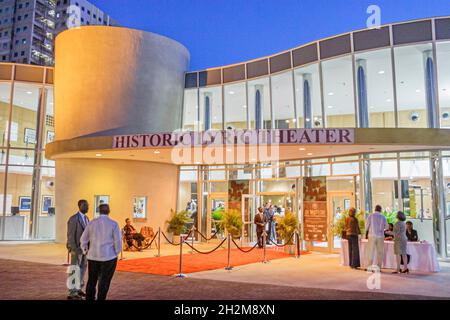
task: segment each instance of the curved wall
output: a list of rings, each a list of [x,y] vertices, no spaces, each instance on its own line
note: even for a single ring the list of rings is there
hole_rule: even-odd
[[[111,217],[122,227],[126,218],[131,218],[136,229],[140,230],[142,226],[151,226],[155,231],[160,227],[165,231],[166,222],[170,217],[170,209],[176,210],[178,168],[174,165],[153,163],[140,161],[107,160],[95,159],[59,159],[56,164],[56,169],[58,173],[56,177],[56,206],[58,214],[56,216],[56,242],[65,243],[67,235],[67,219],[78,211],[77,204],[78,200],[83,199],[89,200],[90,208],[88,216],[91,220],[94,215],[94,196],[99,195],[106,195],[110,196]],[[147,219],[143,221],[133,221],[133,198],[147,196]]]
[[[181,121],[182,100],[184,83],[184,75],[189,65],[189,54],[186,48],[177,42],[159,35],[131,29],[93,26],[64,31],[56,38],[55,93],[55,104],[56,140],[70,139],[75,137],[126,134],[146,132],[163,132],[178,129]]]

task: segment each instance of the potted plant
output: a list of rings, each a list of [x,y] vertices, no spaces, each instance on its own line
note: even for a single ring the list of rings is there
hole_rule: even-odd
[[[299,223],[297,217],[294,213],[287,211],[284,216],[280,217],[278,220],[278,229],[280,238],[283,239],[285,246],[285,252],[286,252],[292,255],[295,254],[294,236],[293,235],[298,228]]]
[[[334,235],[340,237],[344,239],[346,238],[346,231],[345,233],[346,225],[346,220],[348,216],[348,210],[343,212],[340,216],[335,219],[334,224]],[[360,211],[356,216],[358,220],[361,233],[363,236],[365,233],[365,223],[364,212]]]
[[[173,210],[171,210],[171,217],[167,222],[166,220],[167,225],[168,223],[167,232],[172,235],[172,241],[175,243],[179,243],[180,238],[178,237],[182,234],[187,232],[187,228],[186,225],[192,220],[189,218],[189,214],[188,212],[184,210],[177,213]]]
[[[241,212],[235,209],[231,209],[223,212],[222,216],[222,220],[220,224],[222,230],[226,230],[233,238],[234,239],[238,239],[241,237],[243,224]]]

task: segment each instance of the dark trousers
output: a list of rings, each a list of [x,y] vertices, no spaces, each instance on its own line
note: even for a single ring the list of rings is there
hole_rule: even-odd
[[[99,261],[88,260],[88,280],[86,288],[86,300],[95,300],[97,285],[98,283],[98,291],[97,300],[106,300],[107,295],[110,285],[113,276],[116,268],[117,262],[117,258],[112,260],[103,262]]]
[[[358,235],[349,235],[348,237],[349,257],[349,261],[350,267],[351,267],[355,268],[360,267],[360,261],[359,246],[359,242]]]
[[[257,232],[257,239],[258,247],[261,248],[264,246],[263,241],[264,243],[263,234],[263,230],[259,231],[258,229]]]
[[[138,247],[142,247],[142,241],[146,240],[145,239],[145,237],[140,233],[136,233],[131,235],[130,236],[127,241],[128,245],[131,247],[133,244],[133,240],[136,240],[138,244]]]

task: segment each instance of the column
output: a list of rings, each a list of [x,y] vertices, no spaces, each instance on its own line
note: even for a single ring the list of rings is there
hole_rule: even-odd
[[[447,245],[445,235],[446,235],[445,224],[446,212],[445,193],[443,174],[442,160],[440,151],[434,151],[430,153],[431,157],[431,188],[432,198],[433,220],[433,233],[436,250],[439,256],[443,258],[447,258]]]
[[[363,154],[361,164],[361,173],[362,195],[360,195],[362,209],[366,212],[372,212],[373,208],[372,207],[372,196],[371,177],[371,173],[369,155],[367,154]]]
[[[303,74],[303,105],[304,123],[304,127],[310,129],[308,128],[312,128],[312,115],[311,98],[311,94],[312,78],[311,74],[307,73]]]
[[[432,50],[428,50],[423,53],[424,66],[425,72],[425,83],[427,115],[428,117],[428,128],[439,128],[439,122],[438,124],[439,117],[437,109],[437,103],[436,90],[435,75],[434,63]]]
[[[255,88],[255,130],[259,130],[263,129],[263,113],[262,109],[263,101],[263,86],[261,85],[256,85]]]
[[[356,61],[357,69],[357,89],[358,107],[359,127],[364,128],[369,127],[368,101],[367,96],[367,90],[366,69],[367,71],[366,62],[364,59],[359,59]]]
[[[211,129],[211,113],[212,97],[211,93],[207,93],[204,93],[204,106],[205,104],[204,112],[204,131],[207,131]]]

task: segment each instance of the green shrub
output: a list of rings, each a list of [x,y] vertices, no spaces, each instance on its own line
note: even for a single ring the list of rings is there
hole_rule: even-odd
[[[292,236],[295,231],[298,227],[299,223],[297,217],[294,213],[287,211],[286,211],[285,215],[279,218],[278,220],[279,236],[284,240],[285,244],[292,245],[294,240]]]
[[[172,217],[167,221],[166,222],[168,225],[167,230],[169,233],[173,233],[175,235],[179,235],[187,232],[187,229],[186,224],[192,221],[189,217],[189,213],[186,211],[181,211],[177,213],[173,210],[171,210]]]
[[[335,219],[334,224],[334,235],[340,237],[342,237],[342,235],[346,228],[346,220],[349,215],[348,214],[348,210],[343,212],[341,216]],[[356,216],[358,220],[361,233],[361,234],[365,235],[365,219],[364,214],[361,210]]]
[[[231,234],[233,238],[238,238],[241,236],[242,232],[243,223],[242,218],[242,214],[240,211],[233,209],[229,210],[227,210],[223,212],[222,216],[222,220],[220,224],[220,228],[226,230]]]

